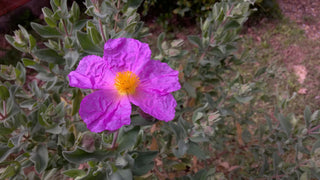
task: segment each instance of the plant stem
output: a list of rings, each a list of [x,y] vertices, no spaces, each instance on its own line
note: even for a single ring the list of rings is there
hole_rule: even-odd
[[[308,131],[309,133],[313,133],[314,131],[319,129],[320,127],[320,125],[317,125],[317,126],[313,128]]]
[[[64,30],[67,36],[69,36],[69,33],[68,33],[66,25],[64,20],[62,20],[64,28]]]
[[[104,33],[102,24],[101,19],[99,19],[99,23],[100,29],[104,42],[106,42],[106,38]]]
[[[6,105],[5,101],[3,101],[3,106],[4,114],[5,118],[7,116]]]
[[[112,144],[111,149],[114,149],[116,145],[116,142],[118,137],[119,131],[117,130],[114,134],[113,140]]]
[[[118,12],[117,12],[115,18],[115,20],[114,31],[118,30],[117,29],[117,24],[119,13],[120,12]],[[120,8],[120,4],[121,0],[118,0],[117,5],[117,7],[118,11],[121,11],[119,10]]]

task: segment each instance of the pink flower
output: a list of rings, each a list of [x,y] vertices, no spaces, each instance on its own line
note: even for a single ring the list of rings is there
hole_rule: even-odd
[[[93,55],[86,56],[80,62],[76,70],[71,72],[68,76],[70,86],[86,89],[92,89],[97,90],[84,98],[81,103],[79,113],[81,117],[87,125],[88,129],[94,132],[101,132],[105,130],[113,131],[118,129],[125,125],[130,125],[131,106],[130,102],[137,106],[142,110],[159,120],[168,121],[173,120],[175,115],[175,108],[177,104],[174,98],[170,93],[181,88],[178,77],[179,72],[172,69],[165,63],[155,60],[151,60],[151,51],[148,45],[137,40],[125,38],[111,39],[104,45],[104,54],[103,58]]]

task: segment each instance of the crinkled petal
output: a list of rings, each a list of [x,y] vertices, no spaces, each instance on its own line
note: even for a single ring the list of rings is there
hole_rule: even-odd
[[[85,97],[80,104],[80,108],[79,112],[80,116],[84,121],[87,125],[88,129],[93,132],[101,132],[105,130],[113,131],[118,129],[125,125],[129,125],[130,123],[131,105],[127,97],[125,96],[120,97],[115,90],[99,90]]]
[[[151,51],[148,45],[137,40],[128,38],[120,38],[116,39],[111,39],[107,41],[104,46],[104,60],[106,60],[108,64],[110,69],[114,72],[125,71],[131,71],[137,74],[141,71],[143,66],[150,60],[151,55]]]
[[[175,115],[175,108],[177,104],[172,94],[167,94],[163,95],[146,91],[139,89],[136,94],[129,97],[130,101],[137,106],[146,113],[154,117],[159,120],[168,121],[170,121],[174,119]]]
[[[178,90],[182,87],[181,86],[179,82],[179,76],[178,78],[179,72],[177,71],[172,69],[168,64],[160,62],[161,61],[155,60],[151,60],[144,66],[143,71],[142,70],[138,76],[139,76],[142,88],[149,91],[155,91],[156,93],[165,94]]]
[[[101,57],[93,55],[88,55],[90,56],[85,56],[80,62],[76,70],[71,72],[68,76],[69,78],[69,82],[70,86],[75,87],[86,89],[104,89],[108,87],[110,87],[114,84],[114,80],[115,74],[111,72],[108,68],[107,63]]]

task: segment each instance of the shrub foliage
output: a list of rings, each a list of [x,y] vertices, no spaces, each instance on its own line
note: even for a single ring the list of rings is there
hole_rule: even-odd
[[[82,98],[91,91],[69,87],[67,75],[76,68],[81,57],[91,54],[102,56],[104,43],[110,38],[128,37],[143,40],[149,36],[148,29],[140,19],[137,9],[143,0],[88,0],[84,2],[86,9],[84,17],[75,1],[69,9],[66,0],[51,0],[51,8],[43,8],[45,24],[31,23],[32,28],[42,37],[38,41],[21,26],[14,32],[14,36],[6,35],[7,41],[25,55],[15,67],[1,64],[0,109],[0,156],[1,172],[0,179],[48,179],[52,178],[97,179],[174,179],[253,179],[257,178],[278,179],[304,179],[320,177],[319,162],[320,151],[319,120],[318,111],[313,111],[306,107],[302,116],[286,112],[285,108],[290,99],[277,100],[271,93],[264,91],[266,79],[272,76],[268,68],[262,66],[251,78],[245,79],[239,69],[250,57],[247,51],[239,51],[238,45],[241,40],[239,32],[250,13],[250,6],[254,2],[233,0],[216,2],[208,12],[208,17],[202,19],[200,24],[201,34],[188,36],[188,41],[193,45],[193,49],[185,50],[182,40],[167,40],[164,33],[160,34],[157,41],[158,54],[153,54],[154,58],[168,63],[180,72],[179,78],[183,88],[174,94],[178,103],[175,120],[167,123],[153,119],[134,106],[131,118],[131,125],[123,127],[117,133],[111,132],[93,133],[88,130],[78,114],[79,106]],[[276,102],[271,109],[261,105]]]

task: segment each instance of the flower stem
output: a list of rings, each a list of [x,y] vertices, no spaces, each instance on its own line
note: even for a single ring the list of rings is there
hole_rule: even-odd
[[[102,24],[101,19],[99,19],[99,23],[100,29],[104,42],[106,42],[106,38],[104,32]]]
[[[118,137],[119,131],[117,130],[114,134],[113,138],[113,142],[112,143],[111,149],[114,149],[116,145],[116,142]]]
[[[0,120],[4,120],[6,117],[7,116],[6,107],[5,101],[3,101],[3,115],[0,111]]]
[[[3,101],[3,106],[4,114],[5,118],[7,116],[6,105],[5,101]]]
[[[118,11],[115,16],[114,32],[115,31],[116,33],[117,28],[117,24],[119,13]],[[117,8],[119,12],[120,10],[120,2],[122,1],[118,0],[117,4]]]
[[[65,32],[68,37],[70,36],[67,30],[66,23],[65,25],[65,20],[62,20],[63,25],[64,29]]]
[[[320,127],[320,125],[317,126],[309,130],[308,133],[314,133],[314,131],[318,130]]]

